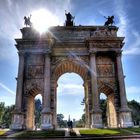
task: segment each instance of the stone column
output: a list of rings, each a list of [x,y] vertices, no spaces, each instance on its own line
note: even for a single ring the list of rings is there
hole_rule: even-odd
[[[102,126],[102,115],[99,105],[99,97],[98,93],[97,80],[96,64],[96,56],[95,52],[92,52],[90,55],[90,67],[91,79],[91,83],[92,99],[92,107],[93,111],[92,118],[92,126],[90,127],[97,128],[101,128]]]
[[[53,124],[54,128],[57,128],[57,85],[58,87],[56,80],[51,80],[51,92],[53,99],[52,105],[53,107]]]
[[[19,52],[18,55],[19,53],[19,60],[18,73],[17,84],[16,99],[16,103],[15,104],[17,105],[15,106],[17,110],[21,111],[22,103],[22,98],[23,86],[23,82],[24,68],[24,53]]]
[[[51,99],[50,86],[50,56],[47,52],[45,55],[44,71],[44,88],[43,99],[43,103],[42,118],[42,127],[43,131],[45,129],[51,129],[53,128],[52,123],[52,115],[50,103]]]
[[[89,118],[90,120],[89,113],[89,105],[88,92],[88,84],[86,80],[84,84],[83,83],[85,95],[85,126],[86,128],[90,128],[90,121]]]
[[[20,130],[23,129],[24,117],[22,111],[22,98],[23,94],[22,96],[23,92],[23,83],[24,67],[24,53],[22,52],[17,53],[19,54],[19,61],[18,70],[17,85],[16,96],[15,109],[13,113],[11,128],[12,129]]]
[[[117,52],[117,58],[116,56],[117,66],[118,81],[119,85],[120,99],[121,106],[120,111],[120,116],[119,114],[120,118],[120,126],[123,127],[132,127],[133,125],[131,115],[131,111],[128,107],[127,102],[126,93],[125,86],[124,77],[122,65],[121,56],[122,55],[121,51],[119,52]]]

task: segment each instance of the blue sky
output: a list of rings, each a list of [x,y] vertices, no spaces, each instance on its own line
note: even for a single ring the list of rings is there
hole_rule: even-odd
[[[20,29],[24,26],[24,22],[23,17],[28,16],[34,11],[41,9],[47,9],[49,12],[57,17],[60,25],[64,25],[65,18],[64,11],[66,10],[71,12],[75,17],[75,25],[103,25],[105,21],[104,16],[115,15],[115,25],[119,27],[118,36],[125,36],[125,44],[123,50],[123,58],[122,56],[124,72],[126,76],[125,81],[128,101],[129,100],[135,99],[136,101],[140,101],[140,38],[140,7],[139,9],[140,1],[138,0],[76,0],[15,0],[0,0],[0,102],[4,101],[6,105],[10,105],[15,103],[16,82],[15,77],[17,77],[18,63],[18,57],[14,39],[17,38],[21,38]],[[59,111],[64,114],[67,119],[68,114],[77,114],[77,112],[82,112],[82,107],[80,107],[80,102],[84,95],[82,87],[83,82],[81,78],[77,75],[72,75],[66,74],[59,78],[58,93],[58,105],[60,106]],[[49,23],[49,19],[46,18],[45,21]],[[70,90],[70,86],[74,90],[72,91]],[[71,103],[71,109],[69,106]]]

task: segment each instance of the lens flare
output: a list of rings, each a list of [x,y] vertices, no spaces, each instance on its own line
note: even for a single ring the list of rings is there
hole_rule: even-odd
[[[32,15],[31,18],[31,22],[33,23],[33,27],[41,33],[45,32],[50,26],[55,26],[59,24],[59,21],[57,17],[47,10],[45,9],[41,9],[39,10],[34,11],[30,14]]]

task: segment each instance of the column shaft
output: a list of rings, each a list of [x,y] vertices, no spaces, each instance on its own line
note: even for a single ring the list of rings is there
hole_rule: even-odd
[[[50,93],[50,58],[48,54],[45,55],[45,59],[44,74],[44,91],[43,100],[43,104],[44,108],[46,108],[50,109],[50,96],[51,98]]]
[[[93,111],[96,111],[94,112],[99,111],[99,104],[98,93],[97,82],[97,78],[96,65],[95,54],[91,54],[90,59],[90,65],[91,79],[91,84],[92,98],[92,103]]]
[[[127,102],[126,93],[125,88],[124,77],[122,65],[121,57],[121,53],[118,53],[117,56],[117,65],[118,79],[119,83],[120,97],[121,105],[121,109],[128,109]]]
[[[23,82],[24,68],[24,54],[20,52],[18,53],[19,55],[19,59],[18,74],[17,82],[16,97],[16,104],[15,102],[16,106],[16,110],[17,108],[20,112],[21,110],[22,102],[22,98],[23,86]]]

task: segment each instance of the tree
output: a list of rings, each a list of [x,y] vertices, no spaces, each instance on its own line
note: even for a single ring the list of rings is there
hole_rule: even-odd
[[[67,126],[67,125],[66,121],[62,120],[64,119],[64,115],[62,114],[57,114],[57,123],[60,128],[63,128]]]
[[[40,99],[35,99],[35,113],[34,111],[35,117],[35,124],[39,124],[40,127],[41,123],[41,116],[42,104]]]
[[[15,106],[13,105],[5,107],[3,116],[2,117],[2,124],[6,126],[7,127],[9,127],[11,125],[12,121],[12,113],[14,110]]]
[[[0,125],[2,122],[2,117],[4,113],[5,107],[5,106],[4,102],[0,102]]]
[[[132,110],[132,119],[135,123],[135,125],[139,125],[140,119],[140,114],[139,116],[140,112],[140,103],[139,103],[134,100],[130,101],[128,103],[129,108]]]
[[[85,127],[85,120],[86,122],[85,117],[85,112],[81,117],[81,119],[77,121],[76,122],[76,127]]]
[[[105,99],[100,99],[100,108],[102,111],[102,118],[103,124],[105,124],[106,126],[107,122],[107,118],[106,114],[107,102]]]

